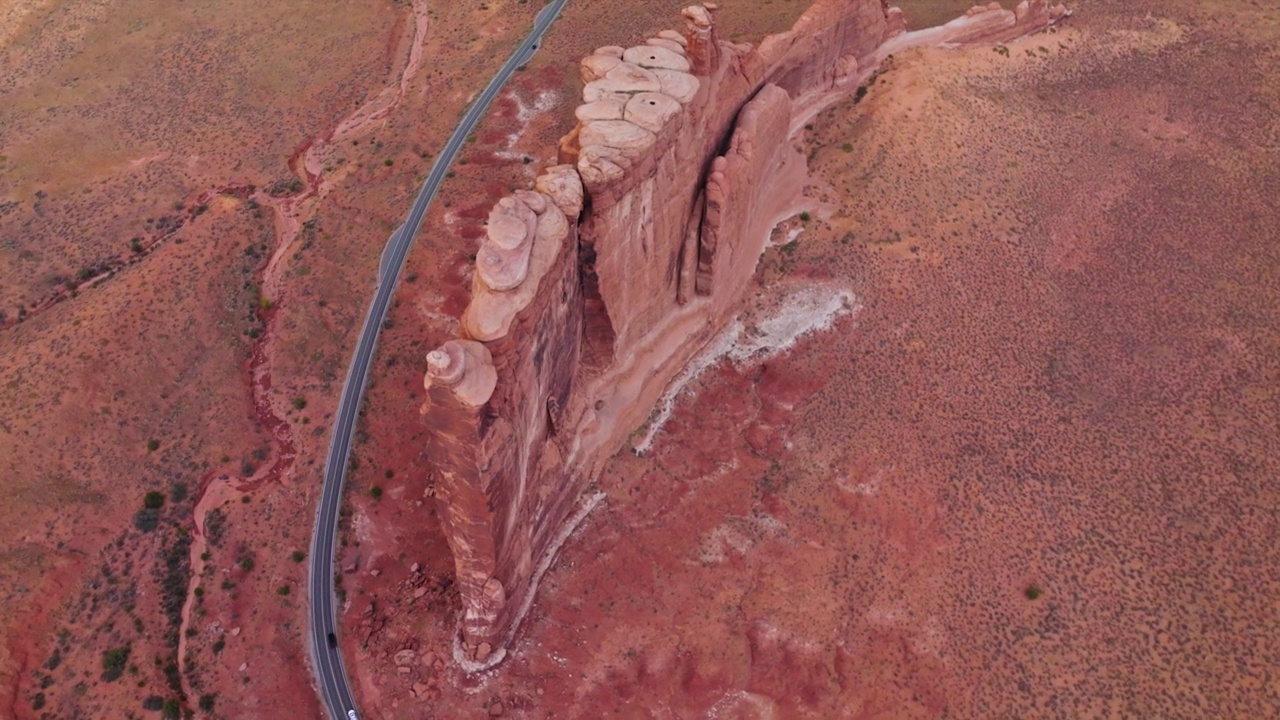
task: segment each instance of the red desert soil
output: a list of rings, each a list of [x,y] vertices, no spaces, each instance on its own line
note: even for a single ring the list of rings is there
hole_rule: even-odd
[[[429,2],[343,3],[310,13],[287,3],[225,3],[209,9],[153,2],[76,5],[53,0],[0,17],[0,285],[0,530],[0,718],[147,717],[184,709],[206,717],[269,718],[319,715],[303,646],[305,560],[330,417],[386,235],[400,220],[431,161],[431,149],[451,129],[473,91],[491,76],[537,8],[468,3],[438,13]]]
[[[819,115],[805,136],[818,212],[789,222],[761,263],[758,291],[737,347],[688,386],[643,457],[620,454],[599,485],[606,499],[567,542],[505,664],[480,676],[460,676],[450,659],[455,607],[447,548],[433,521],[429,467],[404,400],[420,401],[417,364],[395,372],[370,395],[370,438],[357,476],[385,494],[356,500],[347,553],[347,641],[366,715],[397,718],[538,717],[898,718],[903,717],[1265,717],[1280,714],[1277,590],[1277,475],[1280,471],[1280,211],[1268,199],[1280,190],[1277,60],[1280,12],[1257,5],[1080,0],[1068,28],[991,50],[914,52],[894,59],[860,102],[852,99]],[[815,322],[814,289],[828,298],[852,292],[852,308],[784,353],[743,357],[780,312]],[[387,342],[397,362],[440,339],[427,315],[455,313],[462,299],[418,300],[427,338],[403,306]],[[465,257],[457,256],[450,279],[465,283]]]
[[[680,1],[575,4],[479,132],[420,237],[379,354],[347,506],[345,649],[366,717],[938,717],[1265,717],[1279,713],[1275,552],[1278,388],[1277,194],[1277,11],[1260,3],[1079,1],[1069,30],[1012,45],[1009,57],[983,51],[902,57],[865,97],[819,117],[807,138],[821,212],[762,262],[757,324],[804,287],[854,293],[860,307],[780,356],[716,365],[682,395],[646,457],[620,456],[599,488],[608,498],[569,541],[507,663],[481,677],[458,677],[448,652],[456,607],[447,548],[435,524],[417,417],[423,352],[450,336],[465,299],[470,252],[492,198],[532,178],[570,122],[580,54],[671,25]],[[315,14],[287,4],[68,3],[52,0],[0,9],[0,425],[0,637],[0,717],[154,717],[143,702],[177,700],[206,717],[269,718],[319,715],[301,647],[303,563],[331,412],[385,236],[399,221],[442,138],[527,25],[537,4],[467,2],[427,15],[419,71],[404,77],[417,24],[406,3],[349,3]],[[786,26],[807,2],[724,0],[725,34],[745,41]],[[933,23],[954,13],[953,0],[918,0],[906,10]],[[159,512],[138,515],[150,490],[167,494]]]

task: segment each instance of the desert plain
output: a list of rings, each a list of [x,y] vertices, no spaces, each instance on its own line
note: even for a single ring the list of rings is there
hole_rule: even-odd
[[[454,660],[457,601],[452,554],[440,526],[421,415],[423,356],[456,333],[489,206],[553,163],[582,89],[576,62],[597,46],[632,43],[676,24],[681,3],[571,3],[535,58],[511,83],[469,143],[418,239],[384,330],[349,476],[340,555],[341,641],[363,717],[909,718],[1266,717],[1280,713],[1277,490],[1280,462],[1280,126],[1280,10],[1267,2],[1075,0],[1070,18],[1051,31],[988,47],[919,49],[892,56],[863,90],[826,108],[791,139],[808,164],[804,209],[775,229],[735,323],[600,475],[601,502],[566,541],[502,665],[468,674]],[[19,2],[0,4],[0,599],[0,715],[7,717],[320,717],[305,650],[305,560],[332,412],[385,242],[463,109],[533,21],[527,2],[343,2],[324,8],[291,3]],[[746,43],[789,27],[808,3],[724,1],[716,14],[725,38]],[[901,0],[910,28],[946,22],[970,3]]]

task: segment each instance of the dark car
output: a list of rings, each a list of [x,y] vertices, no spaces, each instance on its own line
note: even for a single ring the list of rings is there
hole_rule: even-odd
[[[337,648],[337,642],[336,637],[334,633],[328,633],[327,638],[327,643],[330,648]]]

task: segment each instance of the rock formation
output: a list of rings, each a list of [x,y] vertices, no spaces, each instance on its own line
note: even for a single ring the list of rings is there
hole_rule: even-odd
[[[805,176],[804,158],[788,141],[811,115],[867,80],[887,54],[922,45],[959,45],[1001,41],[1045,28],[1066,13],[1042,0],[1025,1],[1009,12],[992,3],[939,28],[907,33],[901,12],[881,0],[818,0],[788,32],[768,37],[755,48],[718,39],[712,5],[686,7],[684,32],[665,31],[632,47],[604,46],[580,62],[584,85],[577,127],[560,142],[561,163],[538,177],[535,191],[518,191],[496,203],[477,255],[471,303],[462,317],[463,336],[428,355],[424,412],[441,516],[454,555],[463,606],[457,658],[471,670],[500,662],[546,568],[571,528],[581,494],[632,432],[641,426],[672,379],[731,319],[774,225],[795,211]]]

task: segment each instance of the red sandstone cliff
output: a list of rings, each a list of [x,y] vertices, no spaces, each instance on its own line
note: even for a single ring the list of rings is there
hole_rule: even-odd
[[[585,85],[576,129],[561,141],[561,162],[537,180],[537,191],[520,191],[496,204],[478,254],[472,300],[462,319],[463,337],[428,355],[424,416],[444,527],[454,554],[463,606],[458,659],[474,668],[499,662],[533,596],[539,578],[588,502],[580,498],[608,459],[645,420],[672,379],[731,319],[773,227],[793,211],[805,175],[804,160],[788,140],[819,108],[862,84],[889,53],[921,45],[954,45],[998,41],[1042,29],[1066,13],[1042,0],[1023,2],[1013,11],[983,6],[940,28],[906,33],[900,12],[880,0],[818,0],[788,32],[766,38],[757,48],[717,39],[712,11],[702,5],[684,9],[684,32],[666,31],[631,48],[602,47],[580,64]]]

